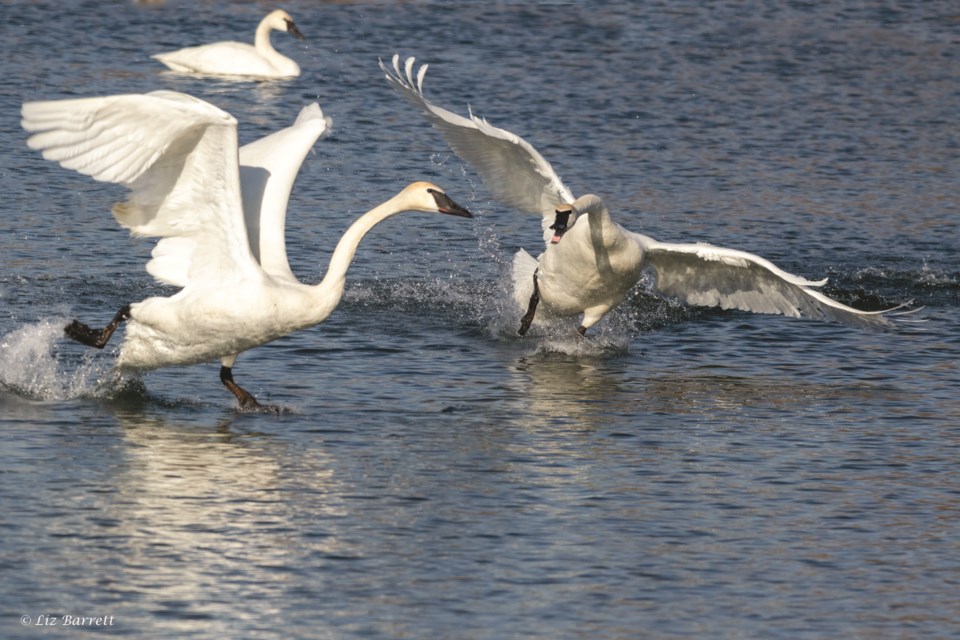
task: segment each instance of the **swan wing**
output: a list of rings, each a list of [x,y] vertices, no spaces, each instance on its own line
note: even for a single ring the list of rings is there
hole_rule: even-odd
[[[27,141],[29,147],[42,151],[44,158],[100,181],[121,184],[131,190],[127,201],[113,206],[114,218],[135,235],[160,237],[146,270],[161,282],[182,286],[198,279],[221,281],[226,274],[242,275],[259,268],[251,254],[244,225],[239,187],[236,120],[229,114],[201,100],[178,92],[160,91],[152,93],[25,103],[22,108],[22,127],[33,134]]]
[[[422,86],[428,65],[422,65],[414,78],[413,71],[415,57],[407,58],[404,69],[400,68],[399,55],[394,55],[391,69],[381,59],[380,66],[392,86],[409,102],[423,111],[434,127],[438,129],[456,155],[473,166],[496,198],[508,205],[529,213],[543,215],[545,228],[553,224],[556,205],[563,203],[572,203],[574,198],[547,160],[531,145],[522,138],[506,130],[498,128],[469,112],[469,117],[464,117],[432,104],[424,95]]]
[[[883,315],[895,309],[869,312],[856,309],[835,301],[814,289],[825,284],[827,280],[811,281],[784,271],[765,259],[747,252],[700,243],[688,244],[662,243],[640,234],[632,234],[644,250],[644,265],[654,268],[656,279],[655,288],[661,293],[678,298],[688,304],[798,317],[803,316],[818,319],[829,319],[863,327],[887,327],[892,325]]]
[[[239,151],[241,189],[244,213],[251,249],[265,271],[275,276],[295,279],[288,265],[284,239],[286,211],[293,184],[306,157],[316,142],[332,126],[332,120],[324,115],[318,103],[312,103],[302,109],[293,125],[241,147]]]

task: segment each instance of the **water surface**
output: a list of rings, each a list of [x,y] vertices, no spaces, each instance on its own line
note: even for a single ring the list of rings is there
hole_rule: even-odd
[[[753,3],[513,4],[285,3],[307,41],[274,34],[274,44],[304,68],[297,80],[254,83],[169,75],[149,54],[217,39],[248,39],[268,6],[258,3],[17,2],[0,2],[4,33],[0,62],[0,441],[0,636],[17,639],[49,635],[34,622],[66,616],[113,616],[112,625],[58,628],[61,636],[316,638],[691,638],[955,637],[960,634],[960,501],[955,472],[960,446],[958,323],[960,17],[952,3],[758,6]],[[474,222],[410,214],[389,220],[366,237],[349,275],[345,300],[326,323],[242,355],[236,379],[260,399],[286,408],[282,416],[237,413],[213,363],[117,380],[111,370],[116,350],[92,353],[61,339],[61,326],[72,317],[104,324],[122,304],[164,291],[142,271],[151,246],[117,228],[108,210],[124,191],[61,169],[25,148],[19,105],[28,100],[161,90],[190,92],[235,114],[243,143],[288,125],[303,105],[318,100],[335,125],[305,163],[290,201],[288,247],[294,272],[318,282],[335,241],[352,219],[415,179],[432,179],[477,214]],[[626,227],[669,241],[701,241],[748,250],[809,278],[830,277],[827,293],[848,304],[877,309],[915,298],[925,323],[871,333],[828,323],[686,308],[639,289],[584,342],[562,329],[519,339],[505,271],[515,250],[540,248],[539,220],[502,207],[414,110],[391,92],[376,64],[396,52],[429,62],[426,94],[444,107],[480,114],[534,143],[575,193],[597,192]]]

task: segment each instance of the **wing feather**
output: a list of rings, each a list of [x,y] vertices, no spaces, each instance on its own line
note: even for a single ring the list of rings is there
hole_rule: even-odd
[[[332,119],[324,115],[318,103],[312,103],[301,110],[294,124],[241,147],[239,152],[241,188],[245,220],[252,251],[265,271],[274,276],[296,281],[289,267],[285,245],[285,224],[288,201],[295,180],[306,157],[316,142],[332,126]]]
[[[135,235],[160,237],[146,271],[162,282],[184,286],[201,279],[215,282],[230,277],[247,275],[258,267],[248,247],[240,197],[236,121],[231,115],[203,101],[178,92],[158,91],[152,93],[25,103],[22,108],[22,127],[33,134],[27,141],[29,147],[42,151],[43,157],[99,181],[121,184],[131,190],[127,200],[113,207],[116,220]]]
[[[884,314],[899,308],[868,312],[856,309],[838,302],[813,289],[826,283],[826,279],[818,281],[811,281],[784,271],[765,259],[747,252],[700,243],[690,244],[662,243],[641,234],[632,234],[643,248],[645,262],[655,270],[656,290],[692,305],[742,310],[751,312],[834,320],[856,326],[877,328],[892,326]]]
[[[466,118],[435,105],[425,98],[422,86],[428,65],[422,65],[414,78],[413,71],[415,58],[408,57],[401,72],[398,54],[393,56],[392,70],[381,59],[380,66],[387,79],[403,98],[424,112],[433,126],[438,129],[456,155],[473,166],[496,198],[506,204],[526,212],[540,214],[548,225],[553,223],[555,206],[562,203],[572,203],[574,198],[547,160],[531,145],[522,138],[506,130],[495,127],[472,113]]]

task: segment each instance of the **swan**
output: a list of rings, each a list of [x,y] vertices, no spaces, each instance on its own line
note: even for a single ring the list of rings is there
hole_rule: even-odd
[[[234,381],[232,369],[239,353],[325,320],[338,305],[344,290],[346,272],[363,237],[375,224],[403,211],[421,211],[473,217],[436,186],[416,181],[354,221],[337,243],[322,281],[310,287],[285,274],[273,275],[258,262],[250,245],[243,209],[236,120],[229,114],[208,103],[183,93],[163,90],[150,93],[23,103],[21,126],[31,134],[26,144],[47,159],[99,181],[121,184],[131,190],[127,200],[112,207],[115,219],[135,235],[159,237],[146,269],[158,281],[182,287],[172,296],[155,296],[123,306],[103,329],[94,329],[75,320],[64,328],[69,338],[102,349],[120,324],[127,323],[117,362],[118,369],[140,371],[221,359],[220,380],[236,397],[242,410],[266,409]]]
[[[409,57],[401,71],[399,55],[394,55],[391,69],[381,59],[380,66],[390,84],[409,102],[422,111],[459,157],[473,166],[496,198],[511,207],[542,215],[545,249],[536,259],[521,248],[514,257],[512,275],[516,303],[525,311],[517,334],[525,335],[536,317],[539,304],[545,307],[544,317],[583,316],[578,331],[581,336],[621,302],[646,272],[654,272],[654,290],[692,305],[840,321],[860,327],[889,327],[886,315],[911,303],[879,311],[861,311],[838,302],[815,290],[828,280],[812,281],[786,272],[764,258],[747,252],[700,243],[666,243],[626,229],[614,221],[600,196],[590,194],[575,198],[543,156],[523,138],[494,126],[470,112],[466,118],[431,103],[423,94],[423,82],[428,66],[424,63],[414,77],[415,58]]]
[[[256,29],[254,45],[232,41],[219,42],[176,50],[151,56],[173,70],[179,72],[234,76],[247,76],[263,78],[289,78],[300,76],[300,67],[296,62],[276,51],[270,42],[270,31],[275,30],[287,32],[301,40],[305,39],[287,12],[277,9],[263,18]]]

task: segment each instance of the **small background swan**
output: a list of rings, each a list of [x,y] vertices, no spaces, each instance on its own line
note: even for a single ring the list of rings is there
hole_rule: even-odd
[[[253,45],[234,41],[226,41],[191,47],[151,56],[175,71],[179,72],[258,77],[263,78],[286,78],[300,76],[300,67],[296,62],[276,51],[270,42],[270,32],[274,30],[285,31],[299,39],[305,39],[287,12],[280,10],[275,10],[262,19],[257,28]]]
[[[907,305],[879,311],[861,311],[838,302],[813,289],[824,285],[827,279],[812,281],[786,272],[761,257],[746,252],[699,243],[665,243],[624,229],[612,219],[601,197],[591,194],[575,198],[547,161],[532,145],[512,132],[495,127],[471,112],[465,118],[431,103],[423,94],[423,82],[428,66],[424,63],[414,77],[415,58],[408,58],[402,71],[398,55],[393,55],[392,69],[380,61],[380,68],[400,95],[421,110],[460,158],[472,165],[498,200],[520,210],[541,215],[546,249],[536,259],[521,248],[513,260],[514,297],[519,307],[526,311],[518,331],[523,336],[536,318],[583,315],[578,331],[582,335],[622,301],[647,270],[655,274],[654,289],[692,305],[840,321],[858,326],[885,327],[891,324],[884,315]]]
[[[280,246],[263,232],[257,245],[262,258],[272,256],[274,267],[265,269],[257,260],[248,235],[241,191],[236,119],[217,107],[188,95],[168,90],[153,93],[28,103],[22,106],[22,126],[32,134],[27,145],[42,151],[45,158],[101,181],[123,184],[132,191],[128,200],[113,207],[115,219],[136,235],[161,237],[146,268],[157,280],[183,288],[169,297],[157,296],[124,306],[101,331],[75,321],[65,328],[69,337],[101,349],[121,323],[128,321],[118,361],[119,368],[141,370],[221,359],[220,379],[237,398],[242,409],[259,408],[257,401],[233,380],[232,369],[238,353],[323,321],[337,307],[344,290],[346,272],[364,235],[378,222],[407,210],[445,213],[465,217],[472,215],[431,184],[417,181],[355,221],[338,242],[323,280],[313,287],[299,283],[290,273]],[[264,143],[263,149],[247,151],[266,166],[276,168],[274,153],[282,148],[283,130]],[[265,199],[279,191],[285,212],[287,183],[266,181],[262,192]],[[291,129],[310,126],[323,116],[310,109]],[[279,202],[262,202],[260,218],[280,212]],[[276,232],[276,219],[259,228]],[[256,201],[251,189],[247,204],[252,212]],[[303,154],[293,161],[299,167]]]

